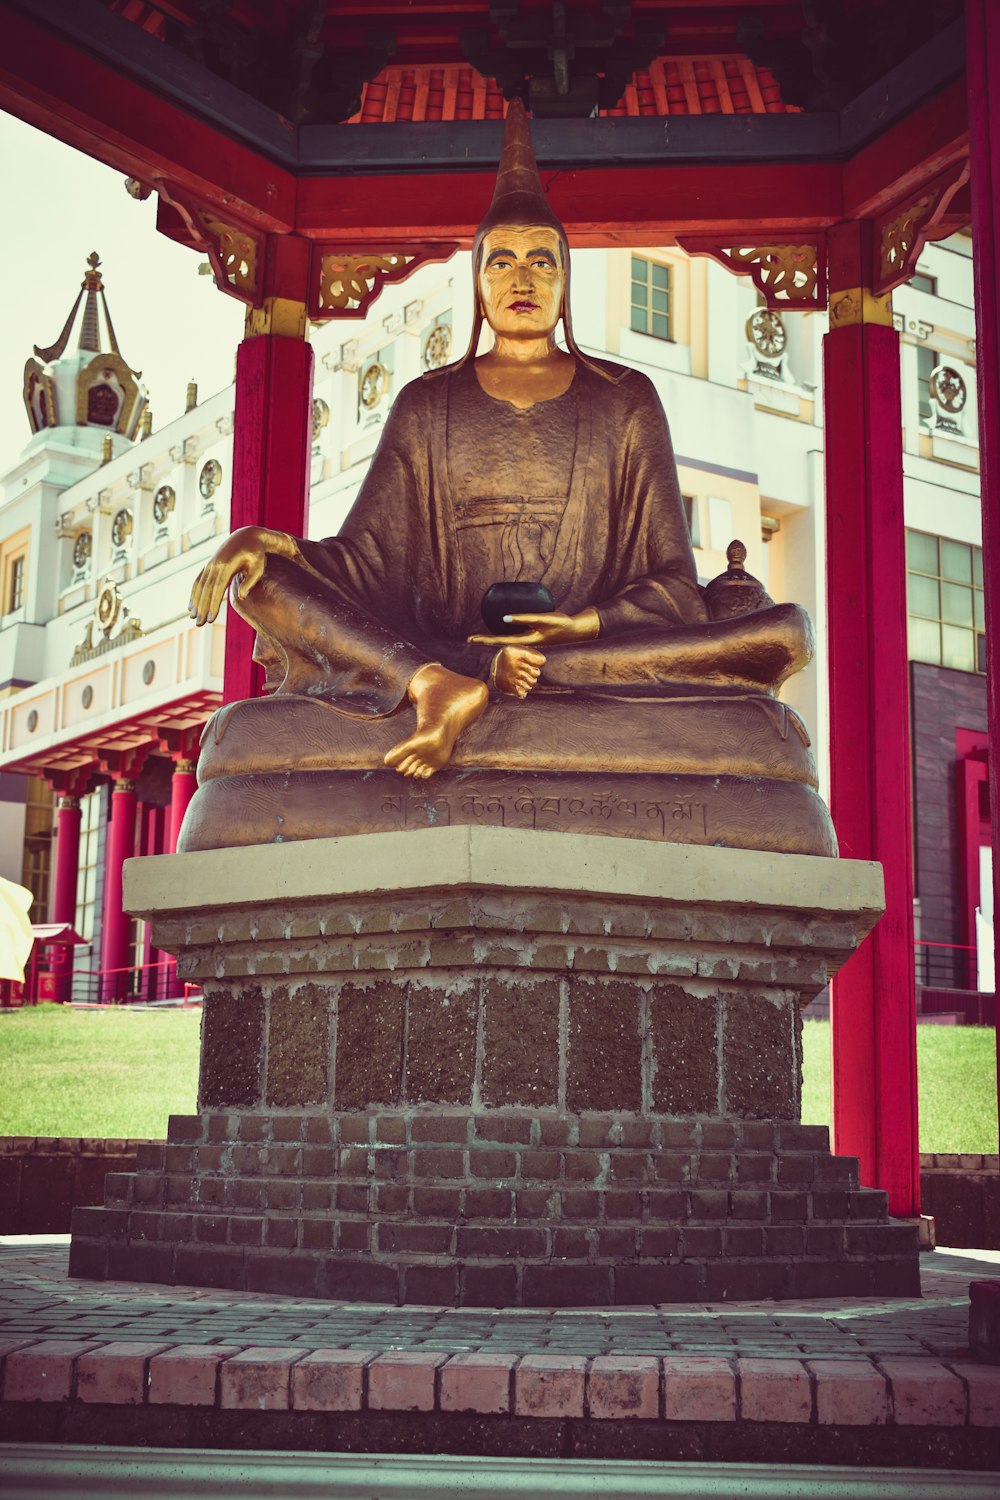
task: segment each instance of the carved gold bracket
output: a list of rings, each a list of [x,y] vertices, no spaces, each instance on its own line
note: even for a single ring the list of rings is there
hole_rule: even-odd
[[[321,246],[315,250],[309,316],[314,321],[362,319],[385,285],[404,281],[423,264],[447,261],[459,247],[455,243],[436,245],[415,245],[398,250],[359,250]]]
[[[803,238],[800,234],[794,242],[775,239],[764,244],[733,242],[722,244],[710,238],[683,236],[678,238],[678,245],[689,255],[708,255],[736,275],[749,276],[771,309],[823,310],[827,304],[826,249],[823,237]]]
[[[952,201],[969,180],[969,162],[967,158],[958,162],[921,189],[910,201],[895,205],[876,220],[874,243],[873,290],[878,296],[890,292],[912,276],[921,252],[928,241],[944,238],[961,226],[968,216],[964,211],[955,215]]]
[[[257,285],[258,244],[254,236],[244,229],[227,223],[207,212],[200,212],[198,216],[206,238],[206,249],[220,285],[220,277],[225,281],[227,289],[248,299],[253,298]]]
[[[158,181],[156,185],[159,196],[182,220],[191,244],[207,255],[217,287],[224,292],[252,306],[259,300],[261,249],[260,237],[250,228],[222,217],[217,210],[192,202],[166,182]]]

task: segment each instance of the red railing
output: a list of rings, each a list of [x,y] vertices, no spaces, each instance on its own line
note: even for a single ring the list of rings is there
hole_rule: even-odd
[[[926,988],[942,988],[978,991],[978,970],[977,949],[970,945],[944,943],[918,939],[915,943],[915,964],[917,984]]]
[[[145,1003],[154,1004],[173,1003],[185,1006],[201,1002],[201,988],[177,978],[175,959],[111,969],[89,969],[76,964],[60,966],[52,950],[33,954],[25,970],[25,981],[20,985],[5,981],[0,1001],[7,1006],[59,1001],[84,1006]]]

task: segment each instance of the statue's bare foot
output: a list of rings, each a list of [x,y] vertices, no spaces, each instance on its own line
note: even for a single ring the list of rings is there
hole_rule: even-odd
[[[407,693],[416,710],[416,729],[414,734],[393,747],[385,757],[385,764],[405,775],[420,779],[428,778],[448,763],[459,735],[482,714],[488,703],[488,690],[482,681],[454,673],[435,662],[422,667],[408,683]]]
[[[494,675],[495,686],[504,694],[524,699],[536,684],[546,659],[542,653],[527,647],[506,646],[498,654]]]

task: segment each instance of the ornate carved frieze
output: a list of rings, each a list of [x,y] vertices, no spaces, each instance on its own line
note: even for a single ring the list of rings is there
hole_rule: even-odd
[[[825,242],[821,237],[804,240],[800,235],[794,243],[775,240],[765,244],[719,242],[701,237],[681,236],[677,242],[688,254],[709,256],[737,275],[748,275],[764,297],[769,309],[795,308],[821,310],[827,306],[826,256]]]
[[[140,620],[132,614],[121,598],[117,583],[107,580],[99,590],[92,619],[88,623],[83,637],[72,653],[70,666],[75,667],[135,640],[143,634]],[[95,640],[95,626],[100,633],[100,638]]]
[[[949,212],[956,196],[969,180],[969,163],[967,159],[957,163],[922,188],[908,201],[896,204],[877,220],[874,241],[873,289],[878,296],[889,292],[909,279],[915,270],[919,256],[928,241],[944,238],[955,230],[966,216],[962,211],[956,218]]]

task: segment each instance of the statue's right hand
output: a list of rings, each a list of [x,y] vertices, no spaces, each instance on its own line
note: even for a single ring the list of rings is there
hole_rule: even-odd
[[[240,576],[239,593],[243,599],[263,574],[268,551],[278,551],[280,545],[268,545],[269,540],[281,536],[283,544],[291,540],[282,534],[269,532],[260,527],[248,526],[235,531],[219,548],[211,560],[200,572],[193,585],[188,612],[198,626],[215,621],[233,578]]]

